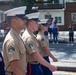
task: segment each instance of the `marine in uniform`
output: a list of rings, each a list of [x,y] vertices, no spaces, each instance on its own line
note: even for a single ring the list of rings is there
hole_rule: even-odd
[[[27,69],[26,55],[26,49],[24,45],[23,41],[20,36],[19,34],[20,32],[25,26],[26,25],[24,21],[23,22],[23,18],[24,20],[25,18],[27,23],[27,17],[25,15],[26,6],[21,6],[23,7],[19,7],[8,10],[3,13],[7,15],[7,19],[8,23],[10,23],[11,28],[7,35],[6,35],[3,45],[3,53],[5,65],[6,74],[9,75],[26,75],[27,71],[27,70],[26,67]]]
[[[27,15],[27,16],[29,20],[27,22],[27,27],[22,36],[22,38],[24,42],[27,49],[26,54],[27,52],[27,63],[28,61],[27,69],[28,73],[27,71],[28,75],[43,75],[43,73],[39,65],[39,62],[49,68],[50,70],[55,71],[57,68],[55,66],[51,65],[43,59],[43,58],[39,53],[39,45],[37,41],[36,37],[33,33],[33,32],[38,30],[38,23],[37,22],[39,14],[38,12],[36,13],[32,13]]]
[[[39,31],[36,38],[37,38],[38,42],[40,46],[39,45],[40,49],[39,48],[40,52],[40,53],[45,60],[50,63],[49,57],[47,56],[49,56],[54,60],[52,61],[57,61],[57,57],[56,59],[51,53],[49,49],[49,44],[47,39],[45,35],[44,36],[44,32],[48,29],[47,19],[44,19],[40,21],[39,24],[40,24],[38,28],[38,32]],[[51,71],[46,67],[45,66],[40,64],[42,70],[44,75],[53,75],[52,72],[53,71]]]

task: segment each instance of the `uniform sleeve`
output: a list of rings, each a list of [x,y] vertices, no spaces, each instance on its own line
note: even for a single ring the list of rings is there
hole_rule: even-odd
[[[30,55],[35,52],[38,52],[39,50],[36,43],[35,42],[32,38],[28,38],[26,42],[26,47]]]
[[[6,51],[9,62],[13,60],[19,60],[19,51],[18,47],[14,41],[10,41],[12,42],[8,42],[6,46]]]

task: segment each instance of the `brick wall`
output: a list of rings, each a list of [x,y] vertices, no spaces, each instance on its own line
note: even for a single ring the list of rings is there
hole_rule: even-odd
[[[72,20],[71,15],[71,13],[75,12],[76,14],[76,2],[72,3],[66,3],[65,16],[64,14],[65,19],[64,20],[65,24],[63,28],[65,29],[63,30],[68,30],[68,26]],[[76,30],[76,24],[74,24],[74,30]]]

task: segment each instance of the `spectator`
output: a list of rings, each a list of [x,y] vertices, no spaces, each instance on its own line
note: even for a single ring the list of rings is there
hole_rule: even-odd
[[[8,25],[6,21],[4,23],[4,31],[6,31]]]
[[[44,34],[48,40],[48,33],[47,29],[44,33]]]
[[[73,46],[74,44],[73,45],[74,39],[74,30],[73,32],[74,27],[72,23],[71,22],[68,28],[69,32],[69,44],[67,44]]]
[[[58,33],[59,30],[58,25],[57,27],[56,22],[54,22],[54,26],[52,31],[53,35],[53,44],[56,42],[58,45],[58,35],[59,31]]]
[[[48,20],[49,24],[48,31],[50,35],[50,40],[52,37],[52,30],[54,26],[54,20],[55,19],[51,18]]]
[[[1,52],[0,53],[0,75],[5,75],[4,64],[3,58]]]
[[[4,29],[5,35],[5,37],[8,32],[9,32],[10,28],[6,20],[3,25],[4,25]]]

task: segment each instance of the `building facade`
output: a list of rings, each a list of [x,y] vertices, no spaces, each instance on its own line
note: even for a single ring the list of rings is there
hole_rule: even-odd
[[[71,22],[72,22],[74,26],[74,30],[76,30],[76,8],[75,10],[76,6],[76,2],[72,2],[74,3],[66,3],[65,15],[63,16],[65,17],[64,22],[65,22],[64,29],[67,30],[68,26],[70,23]]]
[[[5,16],[4,16],[3,12],[11,8],[12,7],[11,4],[13,1],[14,0],[0,0],[0,23],[5,20]]]
[[[57,24],[59,27],[60,32],[62,30],[63,31],[64,29],[64,31],[68,30],[68,27],[71,21],[73,22],[74,26],[74,30],[76,30],[76,11],[75,6],[76,8],[76,4],[75,0],[53,0],[53,2],[49,3],[45,2],[48,0],[44,0],[44,3],[35,3],[34,5],[39,7],[39,10],[40,14],[39,19],[50,18],[52,17],[57,20]],[[17,3],[16,6],[14,3],[13,5],[13,0],[0,0],[0,23],[5,20],[5,14],[4,16],[3,12],[11,8],[16,7]]]
[[[72,22],[74,26],[74,30],[76,30],[76,9],[75,8],[76,7],[76,2],[72,0],[69,0],[70,2],[68,2],[68,0],[67,0],[67,2],[64,2],[64,0],[62,0],[62,3],[61,0],[58,0],[58,2],[57,3],[55,2],[54,4],[49,4],[47,3],[47,4],[42,4],[42,5],[41,4],[37,4],[39,7],[40,16],[39,16],[39,19],[43,19],[43,18],[50,18],[52,17],[57,20],[57,24],[59,26],[59,29],[60,31],[68,31],[68,27],[70,23]],[[60,2],[59,1],[60,1]],[[64,2],[64,3],[63,3]]]

